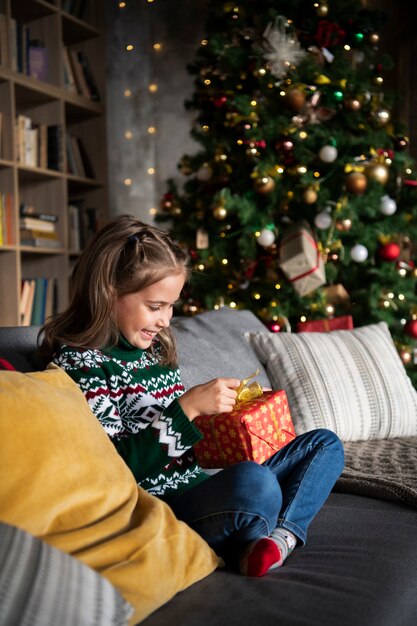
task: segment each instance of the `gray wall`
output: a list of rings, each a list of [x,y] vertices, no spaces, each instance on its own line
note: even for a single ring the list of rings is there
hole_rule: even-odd
[[[184,152],[194,153],[198,148],[189,135],[194,114],[185,110],[183,101],[193,93],[193,77],[187,73],[186,65],[193,60],[203,35],[203,27],[206,8],[205,0],[159,0],[149,3],[145,0],[127,0],[125,9],[118,8],[118,2],[106,2],[107,10],[107,86],[109,177],[110,214],[130,213],[151,223],[150,209],[158,207],[162,196],[166,189],[166,180],[172,176],[182,181],[177,165]],[[158,85],[157,93],[150,93],[148,88],[153,83]],[[155,42],[161,43],[162,49],[159,53],[152,48]],[[150,135],[147,130],[151,125],[157,128],[156,135]],[[126,131],[132,131],[132,139],[128,140],[124,136]],[[134,44],[133,52],[126,51],[127,44]],[[124,97],[125,89],[131,89],[131,97]],[[124,184],[126,177],[133,181],[129,187]],[[155,168],[155,175],[148,175],[148,168]]]

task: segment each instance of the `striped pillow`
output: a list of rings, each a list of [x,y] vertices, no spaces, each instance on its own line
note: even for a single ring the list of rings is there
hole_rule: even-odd
[[[324,427],[336,432],[343,441],[350,441],[409,436],[417,435],[417,392],[413,387],[393,342],[386,322],[382,322],[350,330],[342,330],[325,333],[316,332],[295,334],[249,333],[245,334],[259,358],[265,365],[273,387],[286,390],[296,433],[300,434],[312,429]]]
[[[0,522],[0,624],[18,624],[22,626],[126,626],[133,609],[122,597],[110,582],[80,561],[16,527]]]

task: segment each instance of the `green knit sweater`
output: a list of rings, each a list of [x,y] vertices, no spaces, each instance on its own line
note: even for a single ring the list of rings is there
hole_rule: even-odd
[[[66,371],[84,393],[89,405],[141,486],[149,492],[168,501],[204,480],[208,477],[198,465],[192,447],[202,436],[200,432],[186,416],[177,399],[185,391],[181,382],[179,369],[161,366],[156,359],[122,339],[117,347],[102,350],[94,349],[81,350],[65,346],[54,357],[54,362]]]

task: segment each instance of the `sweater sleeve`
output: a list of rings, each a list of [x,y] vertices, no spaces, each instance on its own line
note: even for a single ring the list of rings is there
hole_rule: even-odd
[[[156,399],[144,389],[135,389],[133,394],[123,390],[116,374],[109,376],[100,363],[100,358],[94,359],[94,351],[80,353],[65,347],[54,360],[78,385],[84,394],[92,411],[97,417],[122,457],[133,473],[138,482],[152,475],[189,450],[203,436],[184,413],[176,398],[165,408],[159,405]]]

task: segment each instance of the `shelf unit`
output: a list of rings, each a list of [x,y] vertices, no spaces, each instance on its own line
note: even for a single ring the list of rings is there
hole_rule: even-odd
[[[63,310],[68,302],[69,275],[79,250],[70,249],[70,220],[69,205],[76,203],[80,207],[81,219],[86,214],[93,215],[99,227],[106,220],[108,213],[105,103],[105,48],[102,4],[97,0],[79,2],[35,0],[0,0],[0,193],[9,198],[11,208],[5,222],[3,201],[3,229],[8,228],[8,235],[0,246],[0,326],[17,326],[22,324],[20,301],[23,280],[33,278],[55,279],[55,311]],[[49,161],[47,167],[27,165],[19,154],[16,126],[18,116],[25,116],[31,120],[34,128],[54,126],[59,129],[59,159],[57,170]],[[22,204],[33,207],[37,212],[57,215],[56,229],[60,247],[34,247],[20,244],[20,208]],[[64,49],[81,51],[88,60],[89,69],[100,96],[99,100],[78,93],[68,87],[64,67]],[[82,144],[92,170],[87,176],[70,173],[66,142],[67,134],[76,135]],[[43,68],[43,80],[30,74],[28,50],[33,40],[33,46],[45,49],[47,62]],[[16,66],[16,54],[26,60],[25,70],[19,71]],[[74,5],[83,8],[82,19],[68,11]],[[16,49],[16,29],[26,34],[18,39],[25,50]]]

